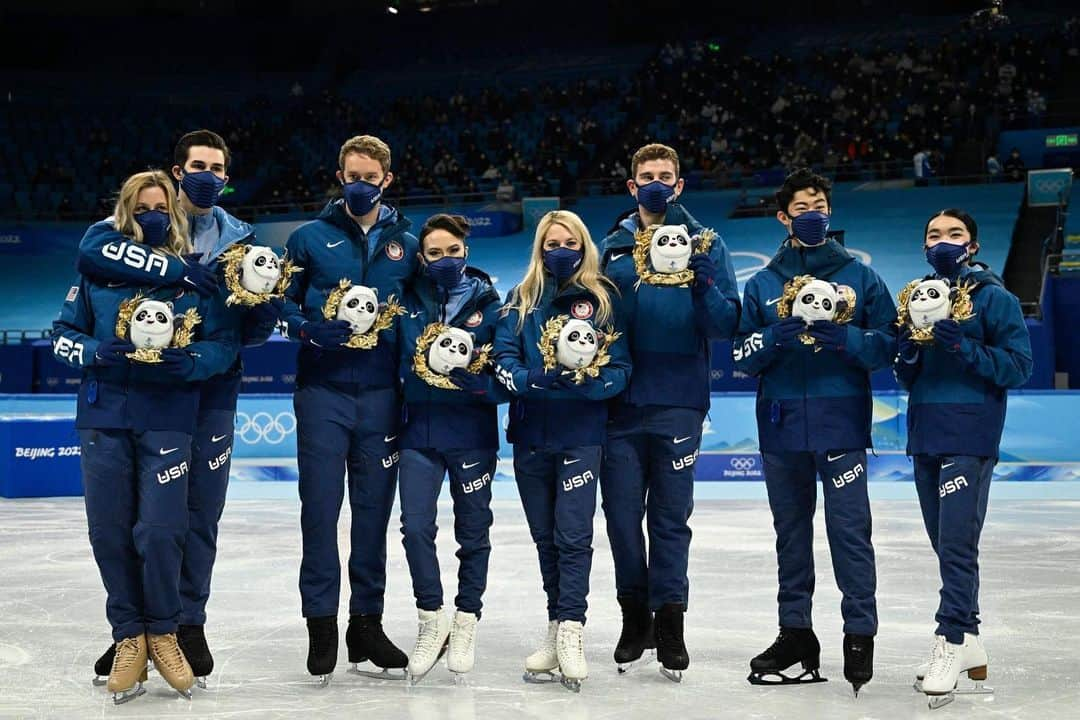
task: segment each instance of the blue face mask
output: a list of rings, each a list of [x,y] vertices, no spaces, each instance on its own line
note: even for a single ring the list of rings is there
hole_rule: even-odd
[[[349,210],[354,216],[362,216],[367,214],[379,203],[382,193],[382,188],[378,185],[361,180],[343,184],[344,197]]]
[[[637,186],[637,202],[649,212],[655,214],[665,214],[668,204],[675,199],[675,189],[673,185],[669,185],[657,180],[646,184]]]
[[[180,182],[180,186],[191,203],[199,208],[208,209],[214,206],[227,182],[210,171],[200,171],[198,172],[185,172]]]
[[[448,291],[458,286],[464,276],[466,264],[466,257],[443,257],[426,265],[425,274],[441,289]]]
[[[134,220],[141,227],[144,244],[151,247],[159,247],[164,246],[168,238],[171,223],[169,214],[159,210],[151,210],[134,215]]]
[[[829,228],[830,216],[823,212],[811,211],[802,213],[792,219],[792,233],[804,247],[814,247],[822,245],[825,241],[827,232]]]
[[[557,282],[561,284],[568,280],[576,272],[583,258],[583,251],[564,247],[545,251],[543,255],[544,267],[553,275]]]
[[[949,243],[940,242],[933,246],[926,248],[926,257],[927,261],[937,274],[943,278],[955,279],[970,256],[969,243],[962,245],[957,245]]]

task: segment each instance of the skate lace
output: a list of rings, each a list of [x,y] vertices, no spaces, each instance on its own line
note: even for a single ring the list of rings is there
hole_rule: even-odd
[[[435,646],[437,642],[439,621],[436,619],[426,622],[419,623],[417,645],[416,650],[419,652],[431,652],[437,649]]]
[[[461,622],[455,618],[453,630],[455,636],[465,643],[466,647],[472,644],[476,625],[469,621]]]
[[[583,641],[583,631],[575,628],[558,634],[557,639],[559,647],[560,655],[572,654],[578,656],[584,654]]]
[[[139,654],[138,647],[138,638],[125,638],[117,643],[114,662],[115,669],[125,671],[131,667],[135,662]]]
[[[182,670],[185,660],[177,642],[175,634],[168,634],[162,636],[155,641],[155,658],[165,664],[168,669],[178,672]]]
[[[951,667],[953,660],[953,655],[949,650],[947,646],[947,642],[944,636],[937,636],[931,652],[931,656],[928,671],[928,675],[938,676],[947,673]]]

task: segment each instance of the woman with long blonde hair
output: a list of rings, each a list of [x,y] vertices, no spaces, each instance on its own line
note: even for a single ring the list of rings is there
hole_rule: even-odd
[[[583,638],[592,550],[592,527],[607,418],[607,400],[625,388],[630,372],[628,354],[620,334],[616,290],[599,273],[598,252],[585,225],[575,213],[555,210],[540,218],[524,280],[512,291],[497,326],[495,342],[496,377],[512,395],[508,439],[513,444],[515,476],[530,530],[537,549],[544,589],[547,595],[548,627],[544,645],[525,660],[526,681],[552,680],[558,668],[565,686],[576,691],[587,674]]]

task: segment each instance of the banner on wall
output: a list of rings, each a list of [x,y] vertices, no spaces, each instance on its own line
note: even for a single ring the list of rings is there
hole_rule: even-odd
[[[1027,204],[1032,207],[1045,206],[1056,206],[1062,203],[1067,203],[1071,192],[1072,182],[1072,170],[1068,168],[1057,168],[1059,169],[1033,170],[1028,172],[1027,182],[1028,198]]]

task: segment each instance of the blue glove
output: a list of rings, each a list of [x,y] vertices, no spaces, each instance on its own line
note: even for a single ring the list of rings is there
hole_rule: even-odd
[[[798,336],[807,330],[805,322],[801,318],[789,317],[767,327],[763,334],[764,344],[768,347],[774,346],[785,348],[797,347],[799,345]]]
[[[247,318],[248,324],[258,326],[267,325],[272,323],[276,324],[280,317],[282,306],[281,300],[276,298],[265,302],[257,304],[251,307]]]
[[[194,360],[190,354],[186,350],[179,348],[164,348],[161,353],[161,362],[158,366],[165,374],[182,380],[186,380],[194,369]]]
[[[547,390],[553,388],[562,376],[563,368],[557,366],[551,370],[545,370],[542,368],[534,368],[529,370],[527,380],[528,388],[534,390]]]
[[[135,346],[130,342],[117,337],[113,337],[99,343],[93,359],[93,365],[101,367],[110,367],[126,365],[129,361],[125,354],[135,352]]]
[[[708,254],[698,253],[689,258],[688,268],[694,272],[694,279],[691,288],[694,296],[699,297],[705,294],[709,289],[715,285],[718,269],[716,264]]]
[[[488,378],[487,374],[482,372],[477,374],[470,373],[465,368],[455,368],[450,371],[449,376],[454,385],[461,390],[472,394],[481,397],[487,394],[488,388]]]
[[[846,347],[848,334],[846,326],[827,320],[816,320],[811,325],[808,332],[823,348],[842,352]]]
[[[950,319],[938,320],[934,325],[933,332],[936,345],[937,344],[949,352],[958,352],[966,339],[964,332],[957,321]]]
[[[911,329],[905,325],[900,331],[898,338],[898,355],[902,361],[908,364],[913,364],[918,361],[920,353],[920,348],[918,344],[911,339]]]
[[[330,321],[307,321],[302,324],[299,331],[301,341],[312,346],[324,349],[336,349],[348,341],[352,334],[350,322],[343,320],[334,320]]]
[[[203,296],[212,296],[217,293],[219,282],[215,269],[216,263],[204,265],[199,262],[200,254],[192,253],[183,257],[186,268],[178,284],[182,289],[193,290]]]

